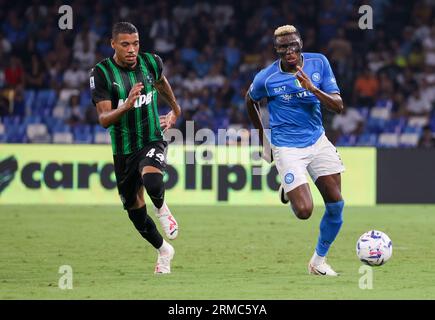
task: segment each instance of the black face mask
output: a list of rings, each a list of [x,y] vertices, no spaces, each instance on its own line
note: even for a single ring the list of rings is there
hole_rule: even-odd
[[[294,53],[298,54],[300,53],[302,48],[301,47],[299,43],[293,43],[289,44],[276,44],[275,47],[277,51],[280,55],[285,55],[289,50],[291,54],[292,53],[294,52]]]

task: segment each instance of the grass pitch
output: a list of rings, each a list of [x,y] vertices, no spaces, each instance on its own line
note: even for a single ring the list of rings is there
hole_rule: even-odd
[[[179,238],[172,242],[177,252],[172,265],[172,275],[154,276],[153,271],[156,259],[156,251],[142,239],[120,207],[94,206],[0,206],[0,299],[266,299],[435,299],[435,206],[399,206],[345,207],[343,227],[329,254],[328,262],[341,274],[336,279],[307,275],[307,263],[313,252],[318,234],[318,226],[324,209],[318,206],[310,219],[305,221],[297,220],[286,206],[268,207],[245,207],[211,206],[207,207],[173,206],[172,210],[180,226]],[[363,274],[358,273],[361,265],[356,256],[355,244],[360,234],[374,228],[386,232],[393,240],[393,257],[385,266],[373,268],[373,289],[360,289],[359,282]],[[57,286],[61,275],[58,268],[63,265],[70,265],[73,271],[73,290],[62,290]]]

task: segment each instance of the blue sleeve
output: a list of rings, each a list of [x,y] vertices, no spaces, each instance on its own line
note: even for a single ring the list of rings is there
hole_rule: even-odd
[[[254,80],[249,89],[249,94],[251,98],[255,101],[259,101],[263,98],[267,97],[267,94],[266,89],[264,83],[263,77],[260,76],[260,74],[257,74],[254,79]]]
[[[323,72],[322,81],[320,87],[320,89],[326,93],[340,93],[336,80],[329,62],[327,58],[326,57],[322,55],[323,67]]]

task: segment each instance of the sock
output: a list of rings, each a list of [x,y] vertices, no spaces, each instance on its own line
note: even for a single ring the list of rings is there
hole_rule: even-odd
[[[144,186],[149,196],[155,207],[159,209],[163,206],[164,198],[164,192],[165,192],[163,180],[163,174],[159,173],[147,173],[142,176]]]
[[[163,243],[162,243],[161,247],[158,248],[158,251],[162,254],[164,254],[168,252],[169,250],[169,248],[167,247],[171,246],[163,239]]]
[[[163,238],[160,234],[154,222],[147,214],[146,206],[141,207],[143,208],[133,209],[128,210],[128,215],[130,219],[133,223],[135,227],[141,235],[144,238],[150,243],[157,249],[161,247],[163,242]]]
[[[311,259],[312,264],[315,266],[317,266],[323,263],[325,259],[325,257],[323,256],[319,256],[316,251],[315,251]]]
[[[320,224],[320,233],[316,248],[316,254],[322,257],[326,256],[330,246],[335,239],[340,229],[343,222],[342,218],[342,214],[344,205],[344,201],[341,201],[333,203],[325,203],[326,208],[325,212]]]

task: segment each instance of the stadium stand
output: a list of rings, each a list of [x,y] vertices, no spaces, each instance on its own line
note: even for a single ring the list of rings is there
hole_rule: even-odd
[[[0,10],[0,142],[19,143],[110,143],[110,138],[105,129],[99,128],[95,110],[91,103],[88,87],[88,69],[102,58],[113,54],[109,42],[112,22],[124,20],[134,23],[140,32],[142,50],[156,52],[164,59],[165,74],[169,78],[184,113],[177,123],[178,128],[184,129],[186,120],[195,120],[196,129],[207,127],[215,130],[228,126],[250,128],[243,97],[257,71],[276,59],[271,41],[273,29],[282,24],[294,24],[300,29],[304,42],[304,51],[316,51],[324,53],[330,60],[342,91],[345,107],[354,108],[361,114],[362,130],[353,133],[341,132],[330,139],[342,146],[417,147],[422,136],[424,126],[428,125],[433,137],[435,130],[435,1],[371,1],[375,13],[374,30],[362,30],[358,28],[358,8],[362,1],[348,0],[310,1],[289,4],[281,1],[261,1],[254,4],[250,1],[167,1],[137,3],[106,0],[83,6],[83,1],[75,0],[71,2],[75,17],[73,30],[60,31],[57,27],[58,3],[54,1],[44,3],[36,0],[29,3],[24,1],[4,2],[5,10]],[[324,111],[326,134],[333,136],[333,114]],[[169,109],[163,104],[161,114]]]

